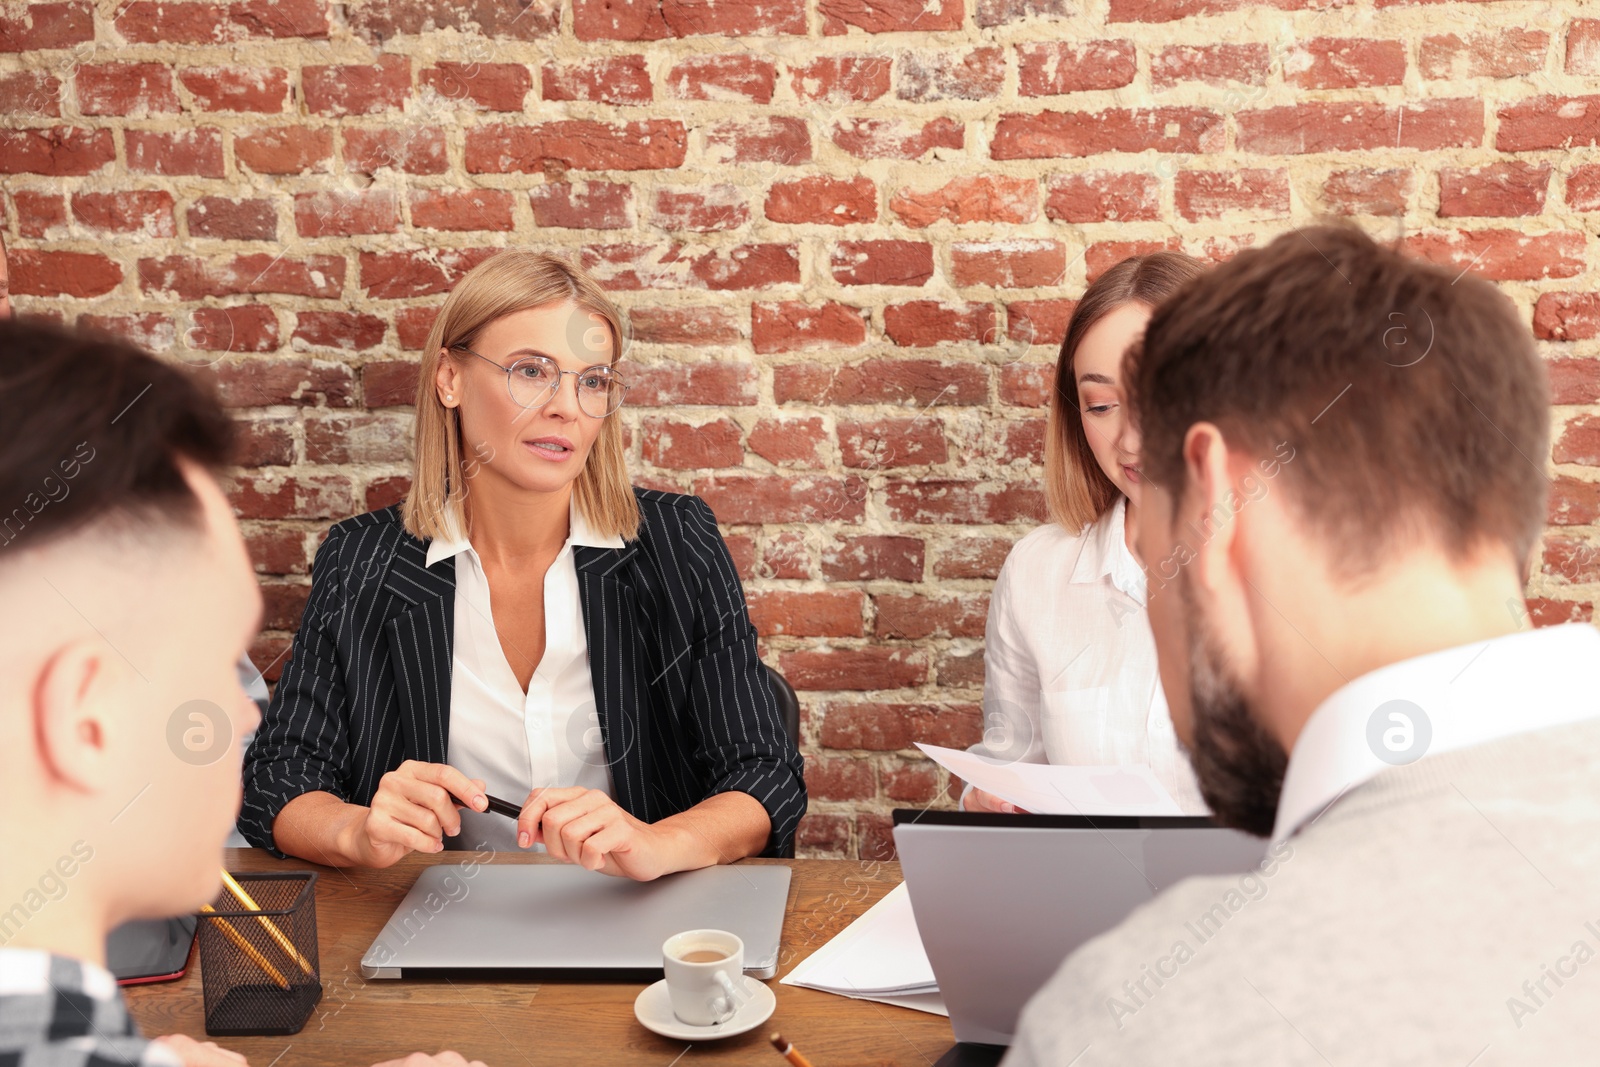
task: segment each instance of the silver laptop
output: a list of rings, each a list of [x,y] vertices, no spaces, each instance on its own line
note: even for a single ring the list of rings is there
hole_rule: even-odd
[[[364,978],[398,978],[417,971],[493,969],[661,971],[661,946],[669,936],[688,929],[717,928],[736,933],[745,943],[745,972],[757,978],[770,978],[777,969],[781,928],[788,901],[791,871],[785,864],[720,866],[673,874],[647,883],[612,877],[565,864],[432,865],[424,871],[361,960]]]
[[[997,1062],[999,1050],[965,1046],[1009,1046],[1023,1006],[1079,945],[1118,924],[1135,907],[1188,876],[1242,873],[1260,864],[1268,844],[1262,839],[1219,827],[1204,817],[1091,817],[896,810],[893,833],[918,928],[959,1044],[941,1064]]]

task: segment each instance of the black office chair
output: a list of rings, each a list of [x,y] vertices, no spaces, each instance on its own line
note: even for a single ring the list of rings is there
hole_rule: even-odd
[[[769,665],[763,664],[780,711],[787,732],[798,749],[800,742],[800,710],[797,694],[781,673]]]

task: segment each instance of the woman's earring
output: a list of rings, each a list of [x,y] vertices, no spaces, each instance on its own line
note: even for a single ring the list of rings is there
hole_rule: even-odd
[[[453,394],[446,394],[446,401],[453,401]]]

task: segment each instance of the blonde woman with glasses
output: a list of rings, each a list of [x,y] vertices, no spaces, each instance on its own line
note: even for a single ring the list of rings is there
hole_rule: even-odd
[[[506,250],[465,275],[439,311],[424,352],[416,406],[414,475],[406,501],[335,524],[316,556],[310,597],[288,663],[247,757],[241,830],[254,845],[336,866],[389,866],[413,850],[544,848],[556,858],[639,880],[756,855],[787,855],[806,802],[802,763],[760,663],[739,580],[710,508],[697,498],[631,487],[617,412],[628,391],[619,311],[591,278],[559,257]],[[489,795],[521,807],[516,819],[486,810]]]

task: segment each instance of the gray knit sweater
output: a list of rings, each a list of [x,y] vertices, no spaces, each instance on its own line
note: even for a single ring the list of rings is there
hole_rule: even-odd
[[[1279,848],[1264,870],[1244,877],[1187,879],[1137,910],[1119,927],[1079,948],[1029,1003],[1005,1067],[1153,1064],[1392,1065],[1600,1064],[1600,719],[1507,737],[1389,770],[1353,789]]]

